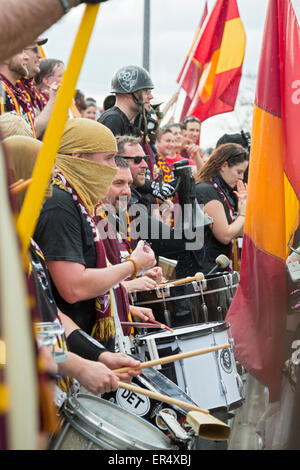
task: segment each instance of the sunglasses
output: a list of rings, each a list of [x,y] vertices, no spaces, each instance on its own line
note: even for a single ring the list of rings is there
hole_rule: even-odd
[[[39,46],[32,46],[34,47],[29,47],[25,48],[25,52],[27,50],[30,50],[37,54],[41,51],[40,50]]]
[[[129,159],[133,160],[135,164],[140,164],[142,160],[148,161],[150,157],[149,155],[139,156],[124,156],[120,155],[119,158]]]

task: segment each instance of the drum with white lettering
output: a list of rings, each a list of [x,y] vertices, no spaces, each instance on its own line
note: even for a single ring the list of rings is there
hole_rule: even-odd
[[[106,399],[131,413],[143,418],[165,433],[175,442],[180,449],[192,448],[195,437],[186,421],[187,410],[179,406],[160,401],[135,392],[119,388],[116,392],[111,392],[103,395],[102,398]],[[154,368],[150,367],[143,370],[142,374],[132,379],[132,383],[138,387],[144,388],[157,393],[162,394],[193,405],[196,405],[190,397],[173,382]],[[168,427],[162,419],[161,412],[165,412],[172,416],[176,421],[176,425],[172,428]],[[182,432],[177,433],[178,425],[182,426]]]
[[[174,448],[170,440],[165,434],[150,423],[136,415],[129,412],[110,402],[92,394],[79,392],[78,394],[69,397],[62,410],[62,414],[60,422],[60,430],[52,438],[48,449],[55,450],[170,450]]]
[[[129,294],[130,298],[131,304],[137,306],[151,308],[156,320],[167,325],[172,328],[212,321],[224,321],[225,317],[236,291],[239,281],[239,276],[238,272],[231,272],[229,273],[217,273],[208,275],[201,281],[194,281],[177,285],[170,285],[152,290],[144,291],[136,291]]]
[[[237,371],[233,350],[233,341],[230,331],[230,324],[223,322],[211,322],[174,329],[174,334],[166,331],[137,336],[135,339],[140,358],[143,362],[171,355],[193,351],[213,346],[231,345],[213,352],[188,358],[161,366],[161,373],[166,375],[171,380],[193,400],[199,407],[211,410],[224,409],[233,409],[242,405],[243,399],[243,384],[240,376]]]

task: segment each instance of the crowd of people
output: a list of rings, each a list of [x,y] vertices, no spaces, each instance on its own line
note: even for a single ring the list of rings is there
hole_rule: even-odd
[[[187,116],[180,122],[166,121],[166,112],[178,98],[178,91],[166,105],[154,102],[154,85],[148,71],[139,66],[123,66],[112,75],[110,92],[101,106],[84,91],[76,90],[57,155],[46,195],[29,249],[25,276],[28,293],[34,293],[35,303],[30,312],[32,321],[54,323],[63,326],[64,335],[56,347],[57,354],[66,348],[68,352],[66,360],[57,364],[44,346],[36,347],[38,381],[49,388],[49,393],[39,393],[40,409],[40,440],[36,447],[45,448],[50,434],[54,431],[53,415],[64,403],[69,392],[83,386],[92,393],[99,394],[116,390],[120,380],[129,382],[141,372],[135,368],[140,362],[129,354],[123,342],[132,335],[132,328],[121,324],[136,321],[150,323],[156,320],[151,309],[130,304],[130,292],[156,289],[166,279],[162,267],[157,264],[160,256],[177,262],[174,278],[180,279],[201,272],[205,275],[215,268],[217,258],[221,253],[230,259],[229,271],[238,270],[238,265],[245,218],[247,194],[247,173],[250,144],[244,133],[220,136],[214,148],[204,149],[201,145],[201,121],[193,116]],[[10,0],[6,8],[8,18],[0,20],[0,129],[4,160],[8,174],[8,187],[19,181],[31,178],[35,163],[43,144],[42,139],[53,109],[65,67],[60,59],[43,57],[42,48],[48,40],[40,35],[77,3],[99,3],[95,0],[83,2],[56,0],[44,0],[37,10],[35,0],[25,0],[17,7],[23,19],[22,28],[14,16],[17,0]],[[201,227],[202,243],[195,249],[187,249],[187,237],[180,216],[183,206],[193,200],[207,217]],[[21,210],[27,188],[11,197],[12,211],[17,216]],[[0,429],[0,448],[10,447],[2,425]],[[176,173],[184,168],[182,180],[188,182],[187,186],[180,186]],[[133,368],[127,373],[114,373],[124,365]],[[0,365],[0,383],[6,379]],[[6,411],[0,407],[0,423]]]

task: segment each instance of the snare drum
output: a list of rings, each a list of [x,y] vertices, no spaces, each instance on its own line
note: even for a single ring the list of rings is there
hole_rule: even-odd
[[[167,403],[159,401],[141,394],[140,394],[120,388],[116,391],[105,394],[101,397],[138,416],[143,418],[151,423],[170,437],[175,438],[177,445],[182,449],[186,449],[192,446],[195,437],[190,434],[185,436],[185,429],[190,427],[186,422],[186,415],[188,411],[176,405],[171,405]],[[160,372],[152,367],[143,370],[142,374],[132,379],[132,383],[136,386],[150,390],[197,406],[190,397],[173,382]],[[166,412],[174,417],[176,421],[183,428],[180,436],[176,435],[177,428],[173,433],[161,419],[160,414],[161,411]]]
[[[151,308],[156,320],[173,328],[205,322],[220,321],[224,320],[239,283],[239,276],[238,272],[232,272],[230,273],[219,273],[206,275],[205,279],[199,282],[195,281],[172,286],[163,287],[147,291],[136,291],[129,294],[132,305]]]
[[[231,343],[231,347],[222,349],[209,353],[188,358],[161,366],[161,372],[180,387],[199,407],[211,410],[224,409],[233,409],[242,405],[243,399],[243,383],[237,371],[232,347],[233,341],[231,336],[229,323],[221,322],[211,322],[180,328],[175,328],[174,333],[164,332],[136,336],[135,340],[141,361],[151,360],[179,353],[192,351],[204,348]]]
[[[108,401],[89,393],[79,393],[76,395],[70,396],[66,402],[62,411],[62,415],[59,434],[52,438],[49,448],[52,450],[169,450],[173,448],[170,439],[161,431],[148,422]]]

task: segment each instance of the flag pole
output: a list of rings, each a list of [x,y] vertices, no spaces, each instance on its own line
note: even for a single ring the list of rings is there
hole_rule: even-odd
[[[192,61],[194,54],[202,36],[210,17],[210,14],[208,14],[205,19],[203,23],[198,29],[197,33],[195,37],[192,45],[188,54],[189,56],[186,64],[185,65],[182,75],[178,85],[178,90],[176,91],[181,91],[182,84],[186,76],[189,67]],[[177,108],[178,98],[177,100],[174,107],[173,113],[173,117],[175,117],[175,115]],[[213,11],[214,8],[217,2],[217,0],[216,0],[214,6],[211,11]]]
[[[90,4],[86,6],[73,46],[67,68],[64,74],[60,88],[59,88],[56,100],[43,140],[43,145],[39,153],[33,172],[31,185],[28,188],[20,214],[17,220],[17,231],[20,238],[23,260],[26,264],[26,253],[38,219],[40,210],[43,203],[46,190],[50,177],[64,129],[68,114],[68,111],[74,95],[77,82],[85,56],[101,2],[95,5]]]

